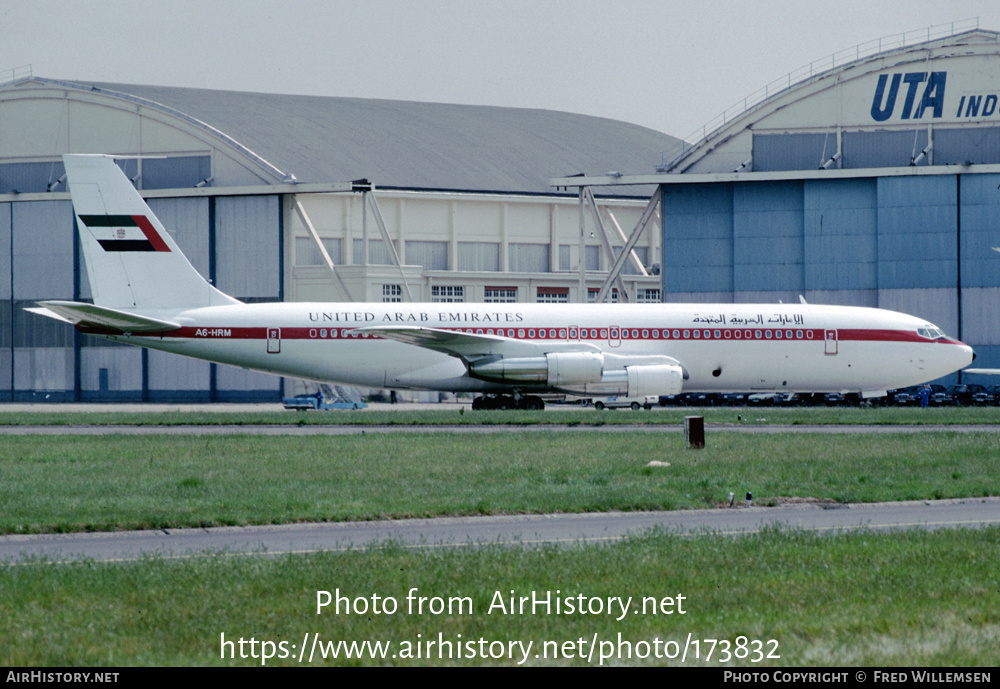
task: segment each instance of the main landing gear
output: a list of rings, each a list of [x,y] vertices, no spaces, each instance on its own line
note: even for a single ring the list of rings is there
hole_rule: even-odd
[[[535,396],[503,395],[492,393],[488,393],[474,399],[472,405],[472,410],[496,409],[501,410],[516,409],[529,410],[540,410],[544,409],[544,401],[539,397]]]

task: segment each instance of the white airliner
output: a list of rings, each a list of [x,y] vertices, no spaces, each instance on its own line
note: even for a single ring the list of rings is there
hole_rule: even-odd
[[[482,392],[478,406],[542,408],[541,392],[638,397],[693,391],[857,392],[867,398],[941,377],[969,365],[974,351],[922,319],[882,309],[801,304],[712,304],[568,305],[513,303],[279,303],[245,304],[217,290],[197,272],[110,156],[65,155],[64,159],[94,303],[44,301],[30,311],[74,324],[83,333],[248,369],[308,379],[379,388]]]

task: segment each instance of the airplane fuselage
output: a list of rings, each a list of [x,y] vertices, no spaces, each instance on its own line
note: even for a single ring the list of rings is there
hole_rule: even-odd
[[[151,315],[181,324],[178,330],[143,336],[105,335],[111,339],[270,373],[370,387],[464,391],[538,391],[552,389],[584,393],[598,389],[566,381],[556,386],[537,381],[478,376],[462,358],[385,338],[375,329],[388,326],[402,326],[497,337],[534,344],[542,351],[580,342],[609,357],[671,357],[684,369],[683,391],[877,392],[912,385],[943,376],[972,361],[971,348],[954,340],[920,334],[927,322],[901,313],[879,309],[793,304],[701,304],[589,305],[442,303],[407,304],[397,303],[278,303],[217,306]]]
[[[528,393],[547,391],[639,397],[697,391],[857,392],[871,396],[942,377],[971,363],[973,351],[919,318],[880,309],[792,304],[646,304],[642,305],[491,303],[296,303],[244,304],[213,287],[192,266],[169,233],[110,157],[80,154],[63,156],[94,303],[45,300],[29,311],[73,324],[82,332],[188,356],[287,376],[379,388]],[[536,397],[524,402],[527,408],[539,408],[542,400]]]

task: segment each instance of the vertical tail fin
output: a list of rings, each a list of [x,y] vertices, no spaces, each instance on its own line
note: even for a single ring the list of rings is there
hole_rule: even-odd
[[[95,304],[108,308],[140,311],[197,307],[239,303],[210,285],[190,263],[136,190],[110,156],[67,154],[64,159],[70,191],[78,224],[82,248]]]

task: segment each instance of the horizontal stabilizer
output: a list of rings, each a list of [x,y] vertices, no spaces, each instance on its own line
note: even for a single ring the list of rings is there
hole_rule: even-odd
[[[546,353],[561,352],[600,352],[599,348],[591,344],[581,342],[547,341],[525,341],[496,335],[476,334],[416,326],[374,326],[355,329],[362,332],[444,353],[468,361],[494,356],[512,357],[519,356],[540,356]]]
[[[92,329],[117,331],[122,334],[129,333],[138,333],[161,332],[179,329],[179,324],[86,303],[67,301],[41,301],[38,307],[25,309],[30,312],[64,321],[77,326],[83,331]]]
[[[990,368],[971,368],[967,369],[963,369],[962,373],[970,374],[989,375],[1000,375],[1000,369]]]

